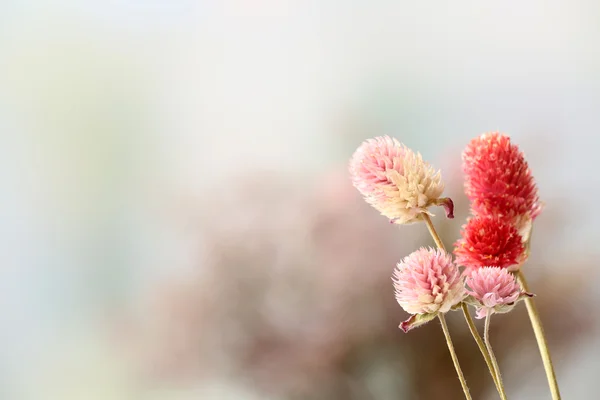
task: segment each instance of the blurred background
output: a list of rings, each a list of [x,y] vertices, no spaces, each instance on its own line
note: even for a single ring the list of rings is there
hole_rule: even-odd
[[[600,5],[595,1],[442,2],[307,0],[187,0],[27,1],[0,1],[0,356],[0,398],[10,400],[233,399],[463,399],[438,323],[432,323],[404,335],[396,326],[407,317],[394,300],[390,276],[396,262],[416,248],[433,243],[422,225],[395,227],[364,203],[350,183],[346,167],[349,157],[362,140],[375,135],[392,134],[442,170],[448,193],[457,205],[457,218],[446,221],[440,208],[434,221],[448,246],[456,240],[469,208],[463,194],[459,155],[470,138],[492,129],[509,133],[526,154],[547,207],[535,223],[531,257],[525,268],[545,323],[564,399],[592,399],[600,366],[598,259],[598,156],[600,116]],[[491,334],[511,399],[549,399],[543,368],[523,304],[511,314],[494,317]],[[460,313],[451,313],[448,321],[474,399],[498,398]]]

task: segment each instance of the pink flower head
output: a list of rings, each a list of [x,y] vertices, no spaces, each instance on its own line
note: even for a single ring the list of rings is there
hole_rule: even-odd
[[[418,221],[422,213],[428,213],[427,208],[432,205],[441,205],[446,207],[448,217],[452,218],[453,205],[450,199],[440,199],[444,186],[441,180],[441,174],[424,161],[419,153],[414,152],[396,140],[387,136],[369,139],[360,145],[351,158],[349,167],[353,184],[364,197],[366,201],[383,215],[391,219],[393,223],[403,224],[412,223]]]
[[[476,216],[469,219],[461,232],[462,238],[456,242],[454,252],[457,264],[467,267],[468,269],[486,266],[492,266],[506,268],[510,271],[517,270],[527,257],[522,239],[517,230],[512,224],[497,216]]]
[[[478,308],[476,317],[480,319],[485,317],[494,313],[505,313],[511,311],[517,301],[525,297],[530,297],[534,295],[522,291],[514,276],[505,269],[497,267],[484,267],[472,270],[467,275],[465,280],[468,296],[465,301]]]
[[[511,220],[522,234],[524,240],[528,239],[532,221],[541,211],[537,187],[524,156],[517,146],[511,143],[508,136],[496,132],[481,135],[470,142],[463,153],[463,169],[466,176],[465,183],[465,191],[472,203],[472,210],[475,215],[496,215]]]
[[[421,248],[403,259],[394,271],[392,279],[394,286],[396,300],[406,312],[413,314],[410,319],[402,323],[399,327],[406,332],[411,329],[427,322],[436,317],[438,313],[446,313],[454,306],[462,301],[466,294],[460,273],[456,265],[452,262],[451,255],[440,250]]]

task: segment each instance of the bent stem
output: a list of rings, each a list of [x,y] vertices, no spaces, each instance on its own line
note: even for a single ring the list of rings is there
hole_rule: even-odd
[[[439,313],[438,316],[440,320],[442,328],[450,354],[460,382],[466,399],[472,400],[472,398],[463,373],[458,360],[450,335],[446,321],[443,313]]]
[[[547,342],[539,314],[533,298],[527,297],[525,301],[526,306],[539,349],[553,400],[560,400],[561,398],[557,381]],[[523,273],[519,270],[516,275],[522,287],[525,292],[530,292],[528,285]]]
[[[488,314],[485,319],[484,332],[484,336],[485,344],[489,353],[494,368],[496,372],[496,379],[498,383],[498,387],[500,396],[502,400],[507,400],[507,399],[502,379],[498,363],[492,348],[491,343],[489,337],[489,329],[491,317],[491,314]]]
[[[489,353],[482,339],[468,310],[467,305],[463,302],[461,306],[464,316],[470,331],[475,341],[476,342],[483,357],[499,394],[501,394],[502,390],[496,377],[496,372]],[[445,251],[445,247],[438,234],[428,214],[423,213],[422,215],[432,237],[438,248]]]

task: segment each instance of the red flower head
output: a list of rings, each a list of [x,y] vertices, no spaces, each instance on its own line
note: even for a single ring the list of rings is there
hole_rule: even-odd
[[[490,266],[505,268],[511,271],[517,270],[527,257],[522,239],[517,230],[512,224],[497,216],[475,216],[470,219],[461,231],[462,237],[455,245],[456,263],[469,269]]]
[[[507,218],[515,224],[525,240],[527,240],[532,222],[541,210],[537,187],[523,154],[516,145],[512,144],[509,137],[496,132],[484,134],[472,140],[463,153],[463,169],[466,176],[465,181],[465,191],[472,203],[472,210],[475,215],[494,215]]]

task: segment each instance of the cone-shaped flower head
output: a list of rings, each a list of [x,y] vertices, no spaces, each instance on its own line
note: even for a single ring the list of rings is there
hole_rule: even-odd
[[[403,259],[394,271],[392,279],[394,286],[396,299],[404,310],[414,316],[400,325],[405,332],[436,317],[438,313],[446,313],[454,306],[462,301],[466,294],[460,273],[457,267],[452,261],[451,255],[440,250],[421,248]]]
[[[387,136],[370,139],[361,144],[352,157],[349,166],[353,184],[372,206],[395,223],[402,224],[412,223],[418,221],[422,213],[428,213],[427,208],[433,204],[445,206],[449,217],[453,218],[451,199],[440,199],[444,186],[441,180],[441,174],[424,161],[419,153],[414,152],[396,140]]]
[[[528,239],[532,221],[541,211],[537,187],[524,156],[517,146],[511,143],[509,137],[496,132],[484,134],[472,140],[463,153],[463,169],[466,176],[465,183],[465,191],[472,203],[472,210],[475,215],[497,215],[511,220],[522,234],[524,240]]]
[[[493,313],[505,313],[511,311],[517,301],[525,297],[530,297],[534,295],[522,291],[513,274],[504,269],[497,267],[484,267],[477,269],[471,270],[467,275],[465,280],[468,296],[465,300],[469,304],[474,305],[477,309],[476,317],[480,319],[492,314]]]
[[[462,238],[455,243],[456,264],[467,267],[467,269],[491,266],[506,268],[510,271],[518,270],[527,257],[522,239],[517,230],[512,224],[497,216],[476,216],[469,219],[461,231]]]

